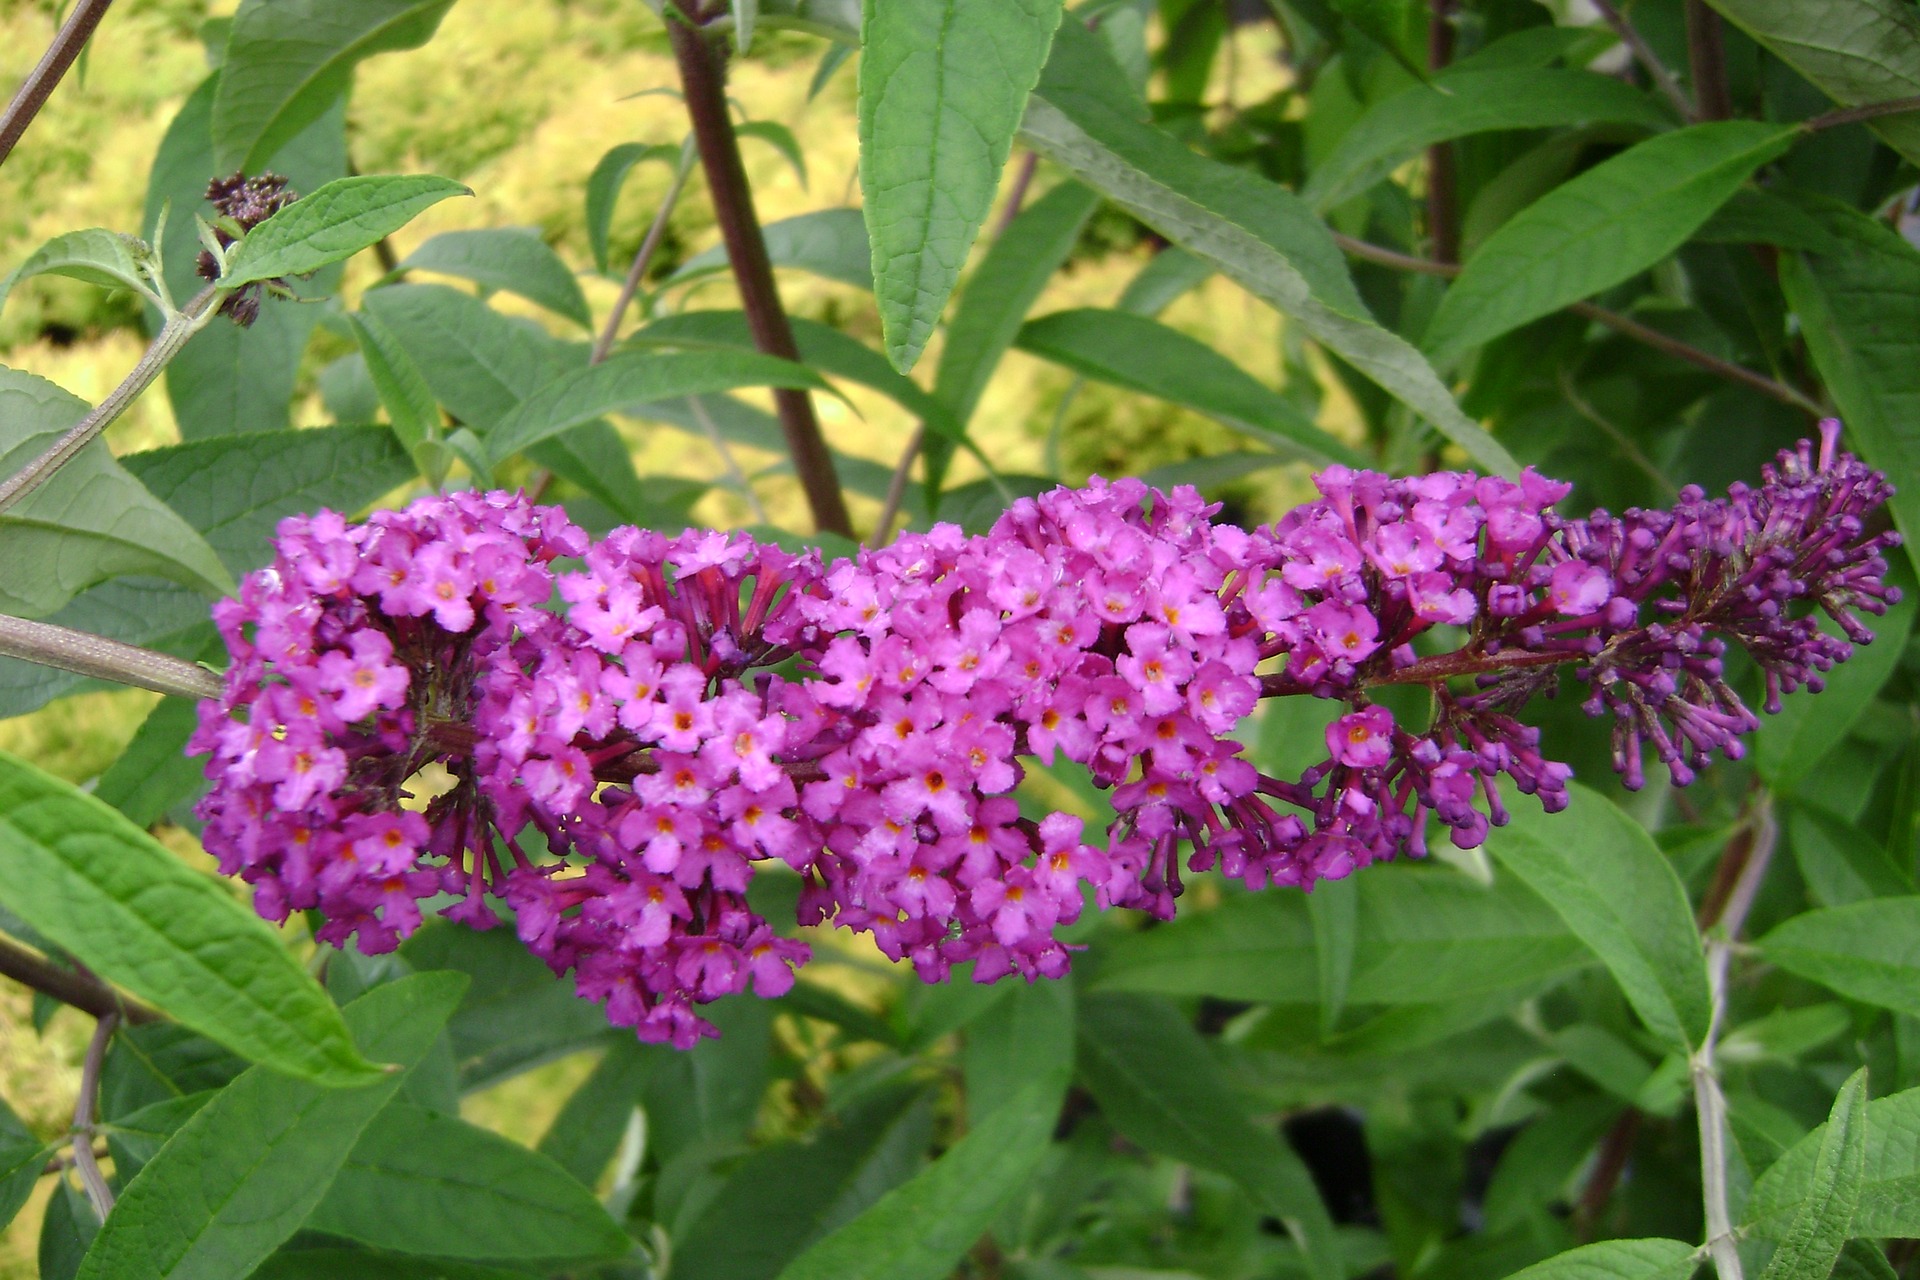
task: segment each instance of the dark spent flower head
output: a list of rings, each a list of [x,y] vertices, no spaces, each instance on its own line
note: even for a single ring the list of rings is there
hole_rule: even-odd
[[[287,177],[269,172],[250,178],[238,171],[228,176],[211,180],[204,196],[223,218],[230,219],[244,231],[249,231],[276,213],[296,202],[300,196],[289,188]],[[242,327],[249,327],[258,319],[264,288],[256,284],[239,289],[223,303],[219,311]],[[214,281],[219,277],[219,265],[211,252],[203,249],[196,259],[196,272],[203,280]],[[223,247],[232,244],[236,238],[223,227],[216,225],[213,231]]]

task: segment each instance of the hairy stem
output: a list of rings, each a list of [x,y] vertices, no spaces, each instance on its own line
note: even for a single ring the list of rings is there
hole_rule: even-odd
[[[1823,408],[1800,391],[1686,343],[1621,314],[1583,302],[1575,302],[1566,309],[1601,324],[1629,338],[1730,381],[1736,382],[1816,417],[1826,416]],[[1332,239],[1348,255],[1397,269],[1449,277],[1457,276],[1462,268],[1456,265],[1418,257],[1335,233]]]
[[[80,0],[56,34],[51,44],[22,84],[0,119],[0,164],[4,162],[75,60],[110,6],[113,0]]]
[[[120,1019],[116,1013],[109,1012],[98,1019],[84,1059],[73,1121],[73,1162],[97,1216],[104,1222],[114,1205],[114,1196],[101,1170],[93,1148],[94,1132],[93,1114],[105,1052]]]
[[[215,314],[226,293],[211,284],[202,290],[180,311],[172,314],[133,370],[105,399],[38,457],[0,485],[0,513],[8,509],[47,480],[114,421],[140,396],[179,351]]]
[[[760,352],[798,362],[799,354],[788,318],[780,300],[726,99],[723,54],[695,24],[696,14],[690,0],[672,0],[676,11],[665,16],[700,159],[750,330]],[[854,537],[838,478],[809,394],[805,390],[782,388],[772,392],[792,460],[817,528]]]
[[[1428,148],[1426,211],[1428,232],[1434,259],[1447,264],[1458,263],[1460,254],[1460,236],[1455,152],[1450,142],[1440,142]],[[1452,61],[1455,33],[1451,19],[1456,0],[1431,0],[1428,45],[1428,65],[1431,72],[1441,71]]]
[[[196,700],[220,697],[223,687],[221,679],[206,668],[183,659],[54,624],[0,615],[0,656],[16,658],[90,677]]]
[[[1810,131],[1815,131],[1902,114],[1920,111],[1920,95],[1906,97],[1831,111],[1807,120],[1803,127]]]
[[[159,1021],[160,1015],[125,998],[108,985],[89,973],[57,965],[41,955],[4,938],[0,938],[0,974],[27,987],[98,1018],[117,1013],[130,1025]]]
[[[623,317],[640,287],[662,240],[691,170],[695,155],[693,139],[691,135],[683,145],[681,157],[675,168],[672,180],[633,260],[611,312],[593,348],[589,364],[603,363],[613,346]]]
[[[1697,118],[1694,106],[1669,70],[1662,64],[1641,35],[1612,0],[1593,0],[1595,7],[1612,30],[1617,34],[1663,95],[1669,99],[1683,120],[1693,120]]]
[[[996,237],[1003,234],[1020,213],[1026,196],[1036,173],[1039,158],[1037,152],[1027,151],[1021,161],[1008,196],[992,232]]]
[[[1723,30],[1720,17],[1704,0],[1686,0],[1685,17],[1688,46],[1689,71],[1697,119],[1705,121],[1731,120],[1733,113],[1727,78]]]

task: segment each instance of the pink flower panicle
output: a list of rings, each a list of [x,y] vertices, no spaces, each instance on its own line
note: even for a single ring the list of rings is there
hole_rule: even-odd
[[[1862,621],[1899,598],[1883,579],[1896,534],[1865,532],[1891,487],[1836,446],[1837,424],[1822,423],[1822,442],[1782,453],[1761,484],[1712,500],[1690,487],[1672,510],[1560,517],[1568,487],[1526,470],[1516,481],[1451,472],[1405,479],[1334,467],[1317,477],[1321,498],[1252,533],[1223,524],[1190,487],[1165,494],[1129,479],[1019,501],[982,537],[943,524],[830,567],[738,533],[617,531],[594,546],[556,510],[502,494],[429,498],[353,527],[330,513],[282,523],[277,561],[215,610],[233,657],[224,699],[204,704],[193,750],[210,752],[206,843],[226,871],[251,881],[263,916],[318,908],[323,940],[385,951],[418,924],[421,899],[455,894],[446,915],[487,928],[504,898],[528,947],[644,1039],[686,1045],[714,1031],[695,1006],[742,990],[781,995],[809,953],[752,911],[745,893],[760,864],[778,860],[803,876],[799,920],[859,930],[931,982],[970,961],[977,981],[1062,974],[1084,899],[1171,916],[1185,870],[1303,887],[1424,846],[1430,819],[1468,848],[1506,820],[1501,781],[1560,810],[1571,773],[1514,714],[1569,666],[1614,728],[1616,768],[1637,788],[1650,752],[1682,786],[1715,752],[1736,759],[1757,720],[1726,679],[1727,645],[1744,648],[1764,676],[1767,710],[1872,638]],[[1334,700],[1324,759],[1290,780],[1260,773],[1233,736],[1262,696]],[[1104,851],[1069,814],[1025,818],[1014,796],[1029,760],[1080,764],[1114,802]],[[1426,687],[1435,709],[1424,724],[1401,724],[1374,694],[1396,683]],[[424,804],[406,790],[433,764],[453,785]]]

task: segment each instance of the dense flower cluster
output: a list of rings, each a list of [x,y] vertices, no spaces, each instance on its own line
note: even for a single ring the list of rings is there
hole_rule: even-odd
[[[1727,645],[1746,650],[1764,677],[1769,710],[1871,638],[1861,621],[1898,597],[1882,580],[1894,533],[1866,534],[1866,521],[1891,493],[1883,477],[1835,450],[1837,425],[1823,423],[1821,444],[1783,453],[1759,486],[1713,500],[1689,488],[1672,510],[1560,517],[1567,487],[1527,471],[1514,481],[1453,472],[1403,479],[1334,467],[1317,478],[1322,496],[1266,530],[1219,525],[1196,493],[1122,480],[1020,501],[981,537],[943,525],[829,567],[737,533],[618,531],[593,545],[557,511],[502,494],[429,498],[353,527],[329,513],[283,524],[277,561],[216,612],[234,659],[224,700],[204,705],[194,749],[210,752],[207,843],[225,870],[251,880],[263,915],[318,907],[324,939],[386,950],[419,922],[419,900],[446,893],[451,916],[487,928],[503,898],[530,948],[646,1039],[686,1044],[711,1031],[694,1006],[731,992],[783,993],[808,953],[753,912],[745,894],[757,864],[780,862],[803,876],[800,918],[860,930],[932,981],[971,960],[976,979],[1060,974],[1084,899],[1171,915],[1184,869],[1302,888],[1402,852],[1421,853],[1430,820],[1470,848],[1506,819],[1500,780],[1559,810],[1570,773],[1514,713],[1571,667],[1593,715],[1613,718],[1617,768],[1638,787],[1648,752],[1683,786],[1714,752],[1735,758],[1756,719],[1727,681]],[[1261,774],[1233,735],[1262,696],[1333,699],[1324,760],[1293,779]],[[1027,761],[1074,761],[1111,795],[1115,816],[1102,850],[1069,815],[1024,816],[1014,794]],[[1375,699],[1394,684],[1427,690],[1434,711],[1409,725]]]

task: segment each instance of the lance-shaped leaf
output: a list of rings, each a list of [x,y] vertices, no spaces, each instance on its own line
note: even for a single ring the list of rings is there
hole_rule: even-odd
[[[1116,310],[1086,308],[1050,314],[1027,323],[1019,332],[1018,347],[1093,379],[1162,398],[1204,414],[1289,455],[1317,464],[1365,465],[1358,453],[1322,430],[1293,403],[1202,342],[1146,316]]]
[[[490,456],[497,461],[586,422],[629,405],[678,397],[711,394],[748,386],[799,388],[832,391],[824,379],[803,365],[763,354],[733,351],[699,351],[672,353],[629,351],[616,354],[598,365],[562,375],[523,401],[494,427],[486,439]]]
[[[62,607],[87,587],[122,574],[153,574],[217,596],[231,590],[234,582],[214,551],[188,523],[140,484],[109,452],[104,440],[94,439],[40,486],[0,517],[7,554],[0,562],[0,610],[23,616],[45,616]],[[12,475],[40,455],[86,415],[90,406],[52,383],[25,372],[0,368],[0,474]]]
[[[1487,845],[1502,866],[1517,875],[1553,908],[1609,969],[1646,1026],[1670,1046],[1683,1051],[1698,1043],[1707,1030],[1710,1001],[1700,942],[1686,894],[1668,860],[1642,826],[1601,795],[1576,784],[1569,787],[1572,803],[1566,813],[1548,815],[1531,802],[1514,806],[1510,825],[1492,831]]]
[[[1848,1233],[1855,1237],[1913,1237],[1920,1234],[1920,1089],[1912,1089],[1865,1104],[1862,1146],[1864,1152],[1858,1194]],[[1765,1171],[1755,1185],[1747,1207],[1748,1228],[1757,1236],[1781,1240],[1791,1230],[1805,1205],[1830,1185],[1816,1179],[1832,1121],[1803,1137]]]
[[[0,753],[0,904],[103,977],[250,1059],[328,1086],[362,1085],[379,1074],[354,1047],[334,1007],[267,926],[210,877],[190,869],[121,814],[88,794],[18,759]]]
[[[128,1184],[81,1266],[80,1280],[242,1280],[299,1227],[322,1198],[365,1127],[390,1102],[410,1070],[436,1042],[466,983],[456,975],[419,973],[375,988],[342,1011],[357,1040],[373,1055],[403,1067],[362,1088],[326,1090],[258,1066],[247,1071],[198,1110]]]
[[[1760,948],[1772,963],[1854,999],[1920,1017],[1920,896],[1874,899],[1802,914],[1786,921],[1761,939]]]
[[[772,266],[804,270],[818,276],[872,291],[874,280],[864,222],[860,210],[835,208],[815,211],[767,224],[762,231]],[[670,276],[669,283],[681,283],[728,270],[728,260],[724,245],[718,245],[688,259]]]
[[[1072,983],[1065,980],[1049,980],[1013,987],[987,1011],[967,1024],[963,1060],[969,1122],[975,1124],[1015,1097],[1031,1081],[1047,1081],[1062,1093],[1071,1080],[1075,1058],[1075,1001]]]
[[[127,747],[94,787],[94,796],[127,816],[137,827],[149,827],[183,799],[196,795],[205,787],[204,760],[186,753],[187,742],[197,727],[197,705],[185,698],[169,697],[156,704]]]
[[[502,227],[444,232],[429,239],[400,262],[398,270],[426,270],[473,280],[487,290],[513,293],[590,329],[593,320],[585,298],[572,271],[534,229]]]
[[[1797,1280],[1831,1273],[1849,1236],[1864,1177],[1866,1142],[1866,1070],[1856,1071],[1839,1090],[1815,1156],[1810,1190],[1760,1280]]]
[[[1617,79],[1592,72],[1520,67],[1489,70],[1464,70],[1437,77],[1435,84],[1414,86],[1371,107],[1340,140],[1326,160],[1315,167],[1301,194],[1323,213],[1388,176],[1398,166],[1435,143],[1498,130],[1549,128],[1588,123],[1621,123],[1660,129],[1670,124],[1670,117],[1646,94]]]
[[[1145,120],[1145,106],[1126,96],[1126,78],[1095,35],[1072,23],[1063,24],[1021,130],[1029,144],[1138,218],[1300,323],[1306,332],[1399,398],[1488,471],[1515,473],[1519,466],[1504,448],[1462,412],[1421,352],[1375,322],[1362,303],[1331,234],[1302,201],[1265,179],[1200,156]]]
[[[1063,11],[1062,0],[894,0],[865,6],[859,90],[860,171],[866,225],[887,355],[902,373],[913,366],[941,315],[992,201],[1028,96],[1038,78]]]
[[[368,377],[387,416],[395,439],[431,480],[444,475],[440,437],[443,424],[434,394],[411,356],[373,312],[363,309],[346,317],[360,348]]]
[[[1843,106],[1861,106],[1920,94],[1920,14],[1899,0],[1828,0],[1817,6],[1790,0],[1710,0],[1711,6]],[[1920,116],[1908,112],[1875,120],[1868,126],[1910,161],[1920,162]]]
[[[585,213],[587,234],[597,268],[603,272],[609,270],[608,239],[614,210],[624,183],[634,167],[649,161],[660,161],[672,166],[681,162],[683,148],[678,145],[627,143],[612,147],[596,165],[588,180],[585,199]]]
[[[452,196],[473,194],[465,185],[431,175],[364,175],[336,179],[271,216],[247,233],[229,261],[220,283],[232,287],[275,278],[305,275],[361,251],[407,223],[423,209]]]
[[[19,282],[34,276],[48,274],[65,276],[104,287],[129,289],[158,304],[147,270],[152,250],[143,242],[131,236],[95,228],[60,235],[42,246],[0,283],[0,305]]]
[[[417,47],[430,38],[454,0],[245,0],[235,15],[226,44],[221,85],[212,110],[212,132],[218,170],[256,172],[281,146],[344,95],[357,62],[376,53]]]
[[[1694,1247],[1679,1241],[1661,1238],[1611,1240],[1575,1248],[1530,1266],[1510,1276],[1507,1280],[1685,1280],[1695,1269]]]
[[[1429,326],[1426,346],[1440,358],[1454,357],[1493,338],[1629,278],[1676,251],[1740,186],[1756,168],[1783,153],[1796,135],[1796,126],[1723,120],[1652,137],[1564,183],[1507,221],[1481,244],[1447,292]]]

